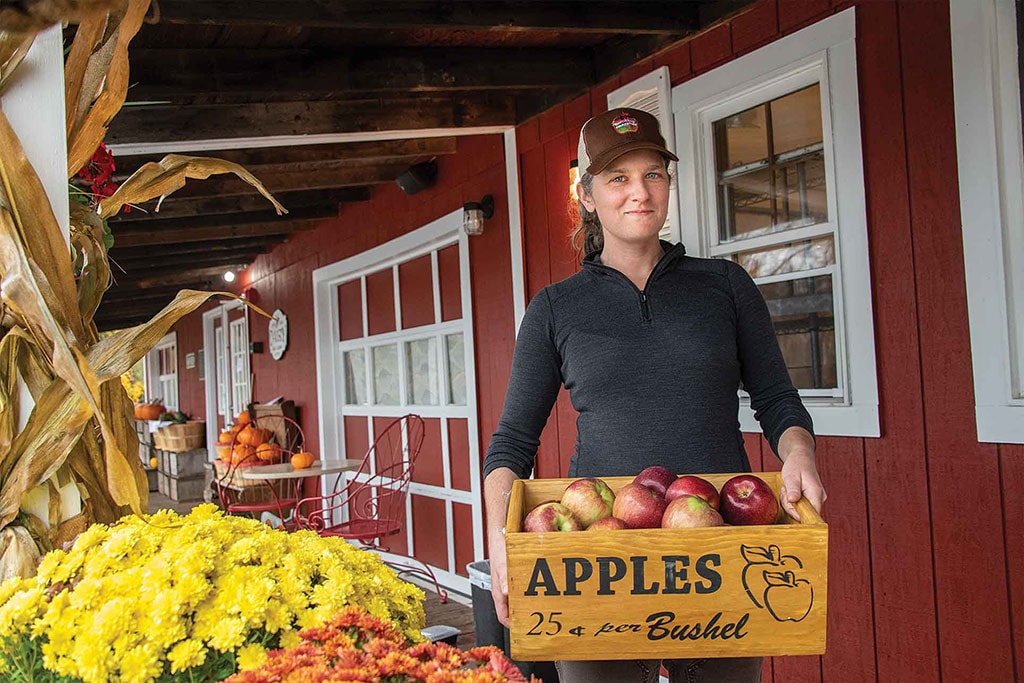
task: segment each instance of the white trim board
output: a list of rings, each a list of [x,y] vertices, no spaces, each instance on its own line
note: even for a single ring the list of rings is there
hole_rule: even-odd
[[[855,9],[850,8],[673,88],[673,108],[679,156],[694,163],[679,165],[682,240],[692,254],[709,258],[714,245],[707,243],[715,225],[714,162],[709,135],[712,121],[815,82],[822,84],[822,120],[829,191],[829,222],[836,225],[839,276],[835,278],[834,300],[837,329],[842,322],[842,334],[836,334],[838,372],[845,399],[806,395],[803,400],[813,419],[816,433],[826,435],[877,437],[880,431],[863,164],[856,65]],[[749,405],[749,399],[744,399],[738,416],[743,431],[760,432]]]
[[[1024,203],[1020,194],[1024,178],[1015,8],[1013,0],[950,0],[950,14],[956,139],[965,272],[978,439],[982,442],[1024,443],[1024,401],[1021,397],[1022,318],[1024,314],[1024,230]]]

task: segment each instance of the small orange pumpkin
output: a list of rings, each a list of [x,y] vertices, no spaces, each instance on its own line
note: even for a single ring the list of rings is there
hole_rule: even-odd
[[[217,445],[216,448],[218,456],[221,461],[225,463],[230,464],[232,459],[232,447],[229,445]]]
[[[291,465],[296,469],[305,469],[310,467],[316,459],[312,453],[305,451],[300,451],[293,455],[290,460]]]
[[[256,456],[255,449],[250,446],[242,444],[236,444],[232,450],[231,457],[231,465],[237,465],[254,460]]]
[[[161,415],[166,411],[163,405],[156,403],[150,404],[140,404],[135,406],[134,412],[136,419],[145,420],[158,420]]]
[[[251,421],[251,419],[248,411],[242,411],[237,417],[238,424],[243,425],[248,425]]]
[[[229,431],[233,437],[241,431],[243,427],[242,425],[236,423],[230,427]]]
[[[281,456],[281,448],[275,444],[265,443],[261,443],[256,448],[256,456],[262,461],[270,462],[279,460]]]
[[[230,444],[234,438],[234,434],[230,431],[224,431],[219,433],[218,440],[218,444]]]

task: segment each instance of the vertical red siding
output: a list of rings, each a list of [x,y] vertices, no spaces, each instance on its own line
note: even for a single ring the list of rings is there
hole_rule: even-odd
[[[466,569],[467,564],[474,561],[472,538],[474,533],[472,515],[472,509],[469,505],[453,503],[453,531],[455,550],[455,565],[454,570],[461,576],[468,577]]]
[[[427,255],[399,265],[399,290],[401,302],[401,315],[403,329],[435,323],[431,258]]]
[[[462,311],[459,255],[457,246],[453,245],[438,251],[439,282],[441,301],[442,321],[456,320],[462,318]]]
[[[466,491],[470,490],[471,484],[468,425],[465,419],[449,419],[448,424],[449,449],[451,465],[451,480],[452,488]]]
[[[361,280],[357,279],[338,286],[338,295],[340,338],[342,341],[363,337],[362,300],[362,285]]]
[[[444,483],[440,420],[436,418],[429,418],[424,420],[424,437],[421,450],[415,464],[413,472],[413,481],[425,484],[444,487]]]
[[[370,335],[375,335],[390,332],[396,329],[393,277],[392,268],[370,274],[366,278],[367,315],[368,321],[368,331]]]
[[[411,493],[413,525],[413,539],[416,556],[427,563],[445,570],[450,570],[447,552],[449,531],[445,513],[445,502],[441,500]]]

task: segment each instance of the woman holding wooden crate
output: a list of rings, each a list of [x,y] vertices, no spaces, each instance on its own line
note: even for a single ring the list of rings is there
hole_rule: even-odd
[[[540,435],[562,384],[567,388],[578,414],[576,451],[571,460],[568,477],[630,476],[653,464],[681,473],[718,473],[750,471],[738,422],[738,389],[743,386],[770,445],[782,460],[783,508],[796,519],[795,503],[804,495],[819,512],[826,496],[816,469],[811,420],[789,378],[763,297],[742,267],[730,261],[688,257],[683,246],[658,240],[668,212],[670,178],[667,164],[678,159],[666,149],[656,118],[638,109],[615,109],[590,119],[581,130],[579,149],[581,223],[575,234],[585,254],[580,273],[545,288],[532,299],[519,330],[505,405],[484,462],[485,494],[494,601],[499,620],[508,625],[504,524],[512,482],[532,472]],[[673,681],[760,681],[760,657],[665,661]],[[659,661],[559,661],[560,680],[566,683],[589,681],[657,681]]]

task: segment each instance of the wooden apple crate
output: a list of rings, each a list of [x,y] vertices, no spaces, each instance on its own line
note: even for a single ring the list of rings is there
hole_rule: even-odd
[[[510,618],[510,650],[514,659],[528,661],[768,656],[821,654],[825,651],[827,590],[827,525],[804,498],[797,503],[801,523],[785,516],[785,522],[766,526],[733,526],[691,529],[643,529],[610,531],[528,533],[521,531],[524,514],[543,501],[558,500],[572,479],[516,480],[511,492],[506,531]],[[777,472],[756,473],[778,494],[782,478]],[[719,488],[734,474],[700,475]],[[633,477],[602,478],[616,492]]]

